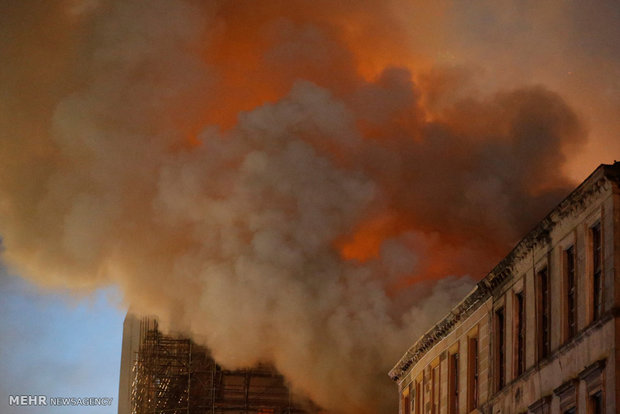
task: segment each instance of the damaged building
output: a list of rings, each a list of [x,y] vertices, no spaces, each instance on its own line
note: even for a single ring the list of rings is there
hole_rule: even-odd
[[[162,334],[155,317],[137,317],[129,313],[124,321],[119,390],[118,414],[224,414],[299,414],[317,412],[310,403],[293,397],[283,377],[272,366],[260,365],[246,369],[228,370],[217,364],[207,349],[183,335]]]
[[[529,232],[503,260],[456,306],[412,346],[388,374],[398,384],[401,414],[526,413],[539,414],[616,413],[620,392],[618,379],[620,331],[620,281],[616,273],[620,265],[620,162],[609,165],[601,165],[578,187]]]

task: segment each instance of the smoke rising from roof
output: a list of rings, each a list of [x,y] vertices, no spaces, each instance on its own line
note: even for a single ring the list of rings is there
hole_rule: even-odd
[[[571,186],[562,173],[564,147],[583,143],[584,132],[579,119],[559,95],[538,85],[481,95],[468,90],[467,69],[431,67],[422,55],[429,45],[419,40],[421,53],[398,54],[406,36],[393,12],[398,3],[363,1],[352,7],[326,2],[310,7],[305,2],[93,1],[22,2],[7,7],[3,32],[10,35],[0,79],[7,87],[0,113],[0,231],[7,247],[3,257],[24,275],[45,285],[89,289],[117,283],[135,310],[160,315],[164,322],[191,333],[208,345],[220,363],[235,368],[263,361],[273,362],[297,390],[331,412],[389,412],[394,402],[386,371],[412,341],[472,287],[472,279],[482,276]],[[428,6],[414,15],[422,30],[430,30],[426,22],[440,20],[441,11]]]

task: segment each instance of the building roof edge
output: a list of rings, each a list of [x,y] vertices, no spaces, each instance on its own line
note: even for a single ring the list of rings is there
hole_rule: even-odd
[[[451,332],[456,323],[470,315],[491,296],[493,291],[511,276],[513,266],[516,261],[539,243],[548,239],[550,232],[558,221],[565,217],[579,207],[583,207],[585,198],[601,189],[605,181],[620,183],[620,162],[615,160],[614,164],[601,164],[578,186],[556,206],[522,238],[508,254],[482,279],[478,283],[474,289],[446,315],[420,337],[406,352],[388,374],[393,381],[397,381],[432,347]]]

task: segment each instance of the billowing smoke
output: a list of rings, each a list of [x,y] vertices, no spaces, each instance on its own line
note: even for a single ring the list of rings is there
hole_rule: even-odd
[[[467,91],[467,69],[432,67],[415,52],[400,53],[406,33],[395,16],[398,2],[362,1],[353,6],[337,2],[269,1],[45,1],[15,2],[4,15],[1,79],[6,88],[0,103],[0,230],[5,246],[4,259],[24,275],[45,285],[87,290],[115,283],[136,311],[159,314],[165,323],[190,333],[210,347],[218,361],[229,367],[249,366],[260,361],[274,363],[296,390],[334,414],[390,412],[396,400],[386,372],[413,341],[465,293],[567,190],[569,184],[562,174],[564,146],[580,144],[584,134],[577,117],[558,95],[538,85],[483,95]],[[426,6],[411,18],[425,30],[438,11]],[[424,41],[408,42],[411,49],[424,51]]]

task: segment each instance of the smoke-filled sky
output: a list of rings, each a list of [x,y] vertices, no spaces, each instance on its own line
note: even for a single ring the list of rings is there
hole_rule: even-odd
[[[81,296],[112,285],[122,293],[124,306],[159,315],[166,325],[191,334],[212,349],[217,360],[231,368],[269,361],[284,374],[293,389],[332,413],[384,413],[395,409],[396,393],[386,374],[407,347],[500,259],[540,218],[601,162],[609,163],[620,150],[620,27],[620,7],[617,2],[548,1],[429,2],[415,1],[300,1],[32,0],[0,3],[0,225],[4,262],[21,276],[47,289],[68,289]]]

